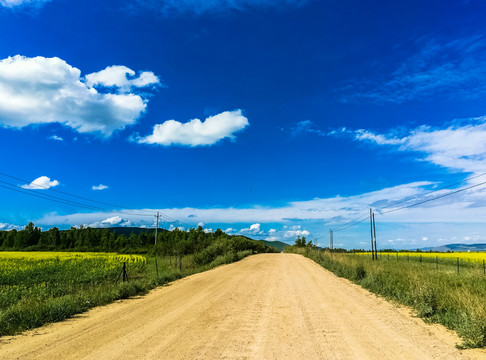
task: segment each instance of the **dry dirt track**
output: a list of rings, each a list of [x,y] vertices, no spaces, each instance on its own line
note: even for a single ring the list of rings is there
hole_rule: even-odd
[[[451,359],[482,358],[486,352],[479,351],[463,353],[453,346],[459,340],[441,327],[426,325],[420,320],[410,317],[404,309],[399,309],[345,280],[338,278],[302,256],[289,254],[266,254],[253,256],[236,263],[191,276],[154,291],[142,298],[128,300],[95,309],[75,319],[47,326],[20,336],[2,339],[0,343],[0,359],[267,359]]]

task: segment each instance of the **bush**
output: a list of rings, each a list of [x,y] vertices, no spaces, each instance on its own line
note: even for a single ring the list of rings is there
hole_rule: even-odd
[[[366,271],[363,265],[364,264],[359,264],[355,266],[355,270],[354,279],[356,280],[360,280],[364,279],[366,275]]]
[[[433,289],[427,286],[422,285],[416,289],[414,296],[415,300],[415,307],[420,317],[424,317],[428,318],[436,314],[437,308],[437,299],[435,293]]]

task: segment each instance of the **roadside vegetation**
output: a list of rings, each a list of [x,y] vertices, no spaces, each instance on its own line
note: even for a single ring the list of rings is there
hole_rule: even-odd
[[[296,253],[306,256],[337,275],[346,278],[363,287],[390,300],[412,307],[418,316],[422,317],[425,321],[443,324],[450,329],[455,330],[464,341],[460,346],[465,348],[486,347],[486,306],[484,300],[486,296],[486,278],[482,265],[479,261],[462,260],[460,264],[460,272],[457,271],[457,256],[450,258],[445,257],[438,261],[439,254],[420,257],[420,255],[408,256],[395,253],[383,253],[379,256],[377,261],[372,261],[371,255],[348,252],[341,249],[335,252],[325,249],[319,249],[310,242],[306,242],[305,238],[298,238],[295,245],[286,247],[285,252]]]
[[[25,230],[0,232],[0,238],[6,246],[1,250],[30,250],[26,251],[0,251],[0,336],[11,335],[52,322],[60,321],[86,311],[90,308],[133,296],[145,294],[155,287],[186,276],[239,260],[251,254],[279,251],[258,241],[239,236],[230,236],[219,230],[213,233],[205,233],[201,228],[184,231],[177,229],[171,231],[163,230],[158,235],[156,248],[154,244],[154,232],[146,231],[128,236],[115,234],[106,229],[73,229],[65,231],[51,230],[43,232],[29,223]],[[128,276],[128,281],[123,281],[123,262]],[[104,249],[126,253],[121,255],[114,252],[95,252]],[[140,254],[128,256],[128,251]],[[52,250],[40,252],[34,250]]]

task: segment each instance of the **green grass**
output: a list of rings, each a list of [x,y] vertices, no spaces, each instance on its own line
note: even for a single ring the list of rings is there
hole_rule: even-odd
[[[382,257],[377,261],[372,261],[370,257],[362,255],[343,254],[324,252],[310,247],[299,248],[293,246],[286,248],[287,252],[299,253],[310,258],[337,275],[348,279],[375,293],[383,296],[388,299],[410,306],[416,311],[417,315],[429,322],[440,323],[453,330],[463,339],[462,348],[486,347],[486,279],[481,266],[465,262],[460,264],[460,274],[457,273],[457,264],[453,261],[445,261],[440,263],[437,271],[435,259],[424,261],[409,261],[400,258],[398,263],[393,256]]]

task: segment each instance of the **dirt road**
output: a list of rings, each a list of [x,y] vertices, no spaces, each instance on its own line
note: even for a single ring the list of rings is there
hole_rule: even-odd
[[[237,263],[221,267],[177,281],[169,286],[157,289],[142,298],[123,301],[93,310],[74,319],[44,327],[19,336],[4,338],[0,341],[0,358],[5,359],[274,359],[465,359],[471,355],[482,356],[484,352],[462,353],[453,346],[460,340],[440,327],[423,324],[422,320],[411,317],[405,310],[396,307],[345,280],[336,277],[313,262],[299,255],[287,254],[264,254],[250,257]]]

